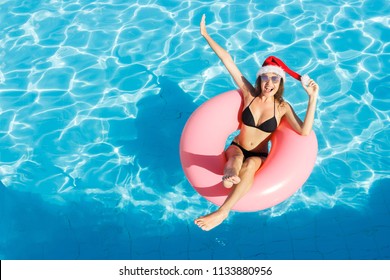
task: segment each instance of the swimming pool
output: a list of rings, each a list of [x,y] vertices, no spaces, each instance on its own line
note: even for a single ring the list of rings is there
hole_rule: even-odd
[[[148,1],[144,0],[78,1],[0,1],[0,180],[0,259],[390,259],[389,89],[389,5],[387,1],[324,1],[276,1],[259,4],[254,1]],[[216,208],[198,195],[187,182],[180,165],[178,148],[181,131],[190,115],[203,101],[235,87],[231,79],[199,33],[199,21],[204,12],[207,16],[209,32],[231,52],[244,75],[252,82],[263,59],[270,54],[278,56],[297,72],[308,73],[319,82],[321,89],[314,129],[319,140],[319,151],[315,169],[303,188],[286,202],[267,210],[254,213],[234,213],[223,225],[208,233],[202,232],[192,223],[195,218]],[[287,80],[285,97],[302,117],[306,105],[306,95],[292,78]]]

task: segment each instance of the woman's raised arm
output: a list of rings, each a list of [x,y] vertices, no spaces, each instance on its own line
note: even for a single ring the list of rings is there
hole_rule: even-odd
[[[314,82],[314,80],[309,80],[307,87],[302,81],[302,85],[307,93],[309,98],[308,105],[305,118],[303,122],[299,119],[290,105],[287,106],[286,111],[286,116],[288,121],[295,131],[296,131],[302,135],[307,135],[311,132],[314,121],[317,99],[319,91],[319,87],[317,83]]]
[[[203,15],[200,25],[200,30],[201,34],[206,40],[209,45],[216,54],[221,60],[228,71],[234,80],[238,87],[242,90],[245,98],[247,94],[250,94],[251,89],[250,89],[247,81],[242,74],[234,62],[230,54],[212,39],[206,30],[205,15]]]

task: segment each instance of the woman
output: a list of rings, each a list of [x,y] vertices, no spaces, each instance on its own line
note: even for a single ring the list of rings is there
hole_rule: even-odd
[[[266,59],[258,73],[256,81],[255,88],[245,79],[235,64],[230,54],[214,41],[207,32],[205,22],[205,15],[203,15],[200,26],[201,34],[223,63],[241,91],[243,96],[242,124],[239,133],[225,152],[227,160],[222,179],[224,187],[232,189],[228,197],[218,210],[195,220],[195,224],[204,230],[208,231],[222,223],[227,217],[232,208],[248,191],[251,187],[256,173],[268,156],[268,143],[271,135],[280,123],[282,118],[285,118],[294,130],[302,135],[308,135],[312,129],[319,86],[312,80],[302,84],[309,98],[306,116],[303,122],[299,119],[290,105],[283,100],[285,72],[296,79],[301,80],[301,76],[291,70],[278,58],[271,56]]]

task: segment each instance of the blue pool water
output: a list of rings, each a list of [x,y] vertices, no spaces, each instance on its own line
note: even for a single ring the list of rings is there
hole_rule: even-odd
[[[390,17],[389,2],[384,0],[244,1],[114,0],[66,0],[0,1],[0,259],[390,259],[389,89]],[[278,56],[299,73],[308,73],[319,82],[321,89],[314,128],[319,142],[318,158],[312,174],[301,190],[285,202],[270,209],[254,213],[233,213],[225,223],[211,232],[203,232],[192,223],[195,218],[216,208],[196,193],[187,181],[181,168],[178,151],[181,132],[190,114],[202,103],[215,95],[234,88],[231,78],[199,33],[199,21],[204,12],[207,16],[209,33],[232,54],[244,75],[252,82],[262,61],[270,54]],[[304,116],[307,98],[299,84],[288,77],[285,96],[300,116]]]

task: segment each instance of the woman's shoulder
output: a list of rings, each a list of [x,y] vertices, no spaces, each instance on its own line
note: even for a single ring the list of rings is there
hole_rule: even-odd
[[[245,83],[240,89],[242,93],[245,105],[251,102],[256,96],[255,90],[253,86],[248,83]]]
[[[276,101],[277,107],[283,109],[281,108],[285,108],[291,105],[286,101],[285,100],[279,101],[280,100]]]
[[[277,101],[277,107],[279,111],[282,116],[291,108],[291,106],[287,101],[283,100],[281,101]]]
[[[243,76],[241,77],[242,83],[240,86],[241,90],[243,91],[244,95],[249,96],[255,96],[255,89],[251,83]]]

